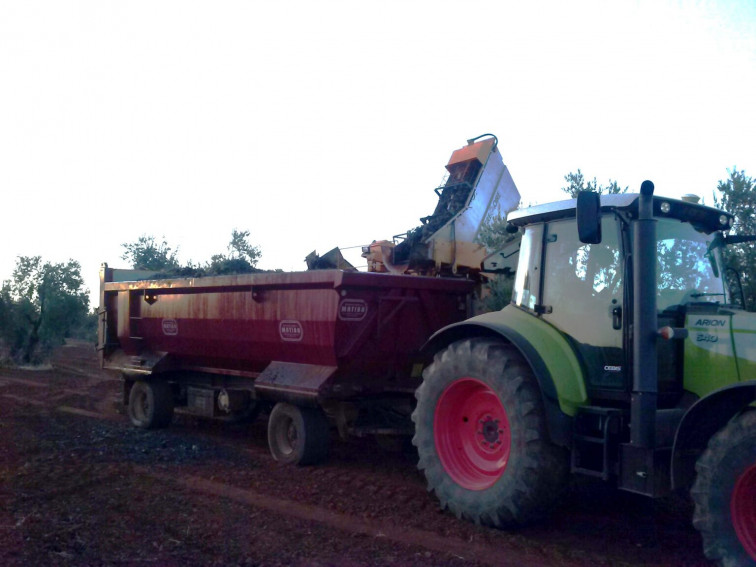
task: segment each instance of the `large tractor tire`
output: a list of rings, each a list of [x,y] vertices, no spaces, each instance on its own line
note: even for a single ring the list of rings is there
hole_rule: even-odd
[[[456,342],[435,356],[434,362],[424,371],[422,384],[416,392],[418,403],[412,416],[416,431],[413,442],[419,453],[419,468],[424,471],[429,489],[434,491],[444,508],[448,507],[456,516],[489,526],[504,527],[520,526],[537,520],[548,512],[565,487],[568,469],[567,451],[551,443],[547,434],[545,414],[537,382],[529,366],[512,346],[492,339],[468,339]]]
[[[696,464],[696,479],[691,492],[695,504],[694,525],[702,535],[705,555],[710,559],[719,561],[725,567],[756,565],[756,411],[750,410],[733,419],[730,423],[712,437],[706,449]]]
[[[269,448],[274,459],[285,464],[306,465],[315,464],[324,460],[328,453],[330,444],[330,434],[328,421],[322,411],[318,408],[304,408],[285,403],[277,403],[270,414],[268,425],[268,440]]]
[[[174,409],[174,400],[172,388],[167,382],[160,380],[147,381],[136,381],[133,385],[129,394],[128,415],[133,425],[145,429],[166,428],[172,421]]]

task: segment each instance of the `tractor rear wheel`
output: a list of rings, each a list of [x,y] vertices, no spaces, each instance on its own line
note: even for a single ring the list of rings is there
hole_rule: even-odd
[[[296,406],[286,403],[277,403],[270,413],[268,425],[268,442],[271,453],[275,460],[287,464],[306,465],[315,464],[321,461],[327,456],[330,442],[330,434],[328,421],[322,411],[318,408],[307,408]]]
[[[173,390],[168,382],[161,380],[154,380],[150,381],[135,381],[129,394],[128,415],[133,425],[143,429],[154,429],[167,427],[172,422],[174,406]]]
[[[430,490],[435,492],[443,507],[447,507],[457,516],[482,524],[499,527],[524,525],[540,518],[548,512],[565,487],[567,474],[567,452],[550,441],[547,434],[545,413],[537,382],[530,368],[515,348],[500,341],[480,338],[458,341],[436,355],[433,363],[424,371],[422,384],[416,393],[418,404],[412,416],[416,431],[413,441],[419,452],[419,468],[423,470]]]
[[[756,565],[756,411],[750,410],[735,418],[711,438],[707,448],[696,463],[697,476],[691,492],[695,504],[694,525],[702,535],[705,555],[710,559],[717,560],[726,567],[733,566]]]

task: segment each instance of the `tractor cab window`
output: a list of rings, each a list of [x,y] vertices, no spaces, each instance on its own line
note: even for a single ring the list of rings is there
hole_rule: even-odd
[[[615,217],[607,216],[602,221],[602,242],[597,244],[586,244],[579,241],[575,220],[568,220],[549,223],[546,244],[544,302],[550,309],[549,322],[581,343],[595,345],[604,345],[607,341],[607,330],[612,330],[613,319],[612,306],[622,307],[622,261],[618,238],[618,229]],[[610,342],[621,347],[621,340],[612,338]]]
[[[521,241],[518,266],[513,291],[513,303],[533,311],[539,303],[540,272],[543,225],[539,224],[527,227]]]
[[[657,308],[662,311],[673,306],[702,302],[726,303],[725,289],[722,278],[720,249],[713,244],[715,236],[698,232],[690,224],[671,219],[659,219],[657,226]]]

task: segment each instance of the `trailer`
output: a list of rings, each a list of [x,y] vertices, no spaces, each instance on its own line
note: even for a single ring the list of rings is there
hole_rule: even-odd
[[[516,207],[520,196],[498,150],[496,137],[488,133],[468,140],[466,146],[453,152],[446,168],[450,174],[444,186],[435,190],[439,200],[433,214],[420,220],[424,225],[399,238],[401,243],[384,241],[362,248],[371,272],[357,273],[335,249],[322,257],[313,252],[306,259],[310,272],[279,272],[191,278],[156,279],[157,273],[101,267],[98,345],[102,367],[119,371],[123,375],[124,399],[132,423],[143,428],[167,427],[175,410],[225,420],[251,419],[262,409],[270,410],[268,433],[271,453],[280,461],[302,464],[317,462],[326,455],[331,424],[344,436],[376,435],[379,442],[413,434],[411,416],[423,369],[431,360],[420,350],[430,335],[444,327],[465,320],[473,313],[471,295],[482,280],[481,262],[488,252],[476,239],[482,225]]]
[[[325,457],[332,425],[343,435],[409,436],[415,389],[419,386],[423,367],[429,362],[420,348],[435,331],[469,317],[472,281],[330,270],[288,273],[265,273],[195,278],[148,279],[155,274],[133,270],[116,270],[103,264],[101,272],[98,348],[102,367],[119,371],[123,378],[124,399],[132,424],[144,428],[167,427],[175,409],[201,416],[229,420],[250,419],[262,409],[269,410],[268,436],[272,456],[283,462],[308,465]]]

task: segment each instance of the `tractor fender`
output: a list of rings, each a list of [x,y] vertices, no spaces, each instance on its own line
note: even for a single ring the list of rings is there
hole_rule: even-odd
[[[695,475],[695,463],[713,435],[727,424],[730,420],[756,401],[756,379],[730,385],[714,391],[694,403],[685,413],[677,429],[672,450],[671,477],[673,490],[688,489]]]
[[[572,442],[572,420],[578,406],[587,403],[581,366],[571,347],[552,327],[548,326],[555,334],[539,332],[531,327],[531,320],[544,325],[548,325],[526,313],[527,325],[517,325],[518,313],[505,314],[509,307],[501,311],[478,316],[463,322],[450,325],[436,332],[424,345],[423,352],[431,356],[456,341],[476,337],[488,337],[501,339],[515,347],[530,366],[537,380],[546,413],[548,433],[552,443],[569,448]],[[542,353],[552,353],[558,352],[559,356],[549,359]],[[558,384],[554,377],[556,368],[561,370]],[[533,339],[534,333],[538,333],[539,345]],[[566,383],[572,380],[572,388],[568,388]],[[544,342],[552,348],[541,348]],[[565,365],[565,358],[571,360]],[[560,340],[565,344],[558,344]]]

